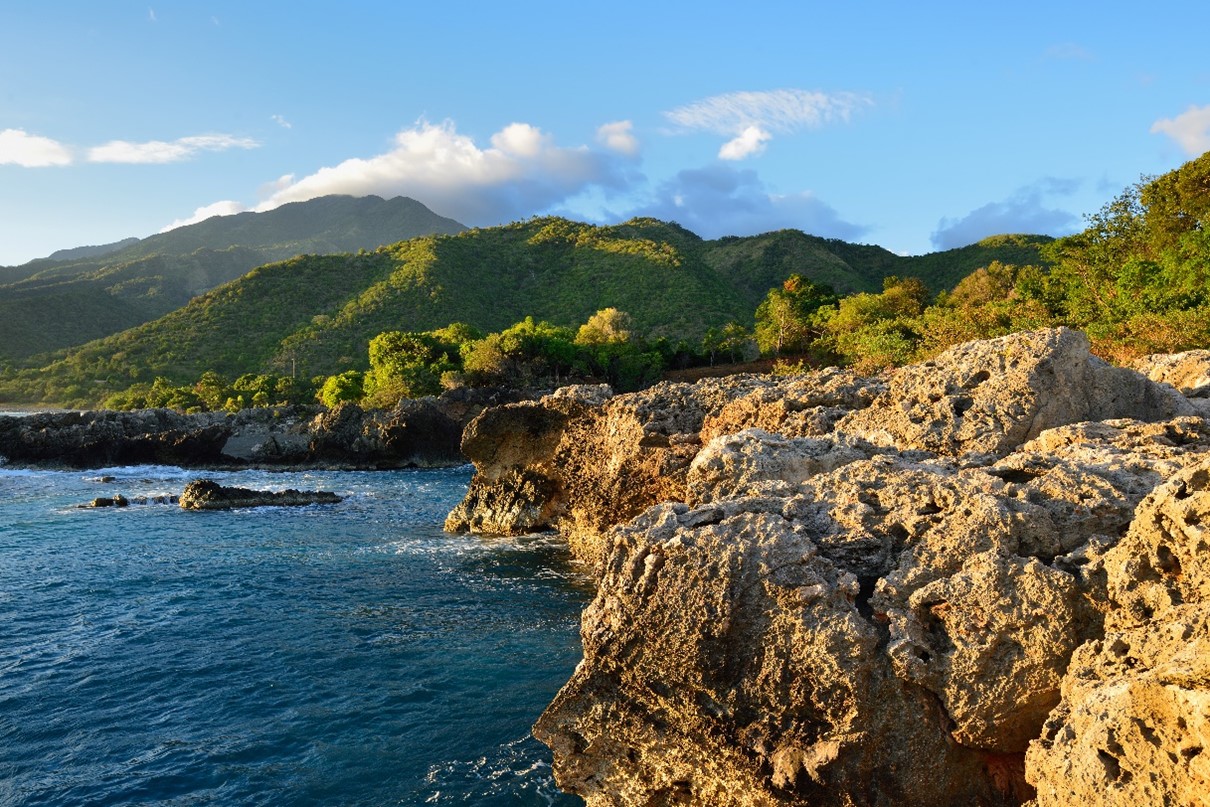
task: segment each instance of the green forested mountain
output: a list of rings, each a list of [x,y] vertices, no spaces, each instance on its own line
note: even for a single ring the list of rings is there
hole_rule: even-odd
[[[248,372],[294,372],[305,378],[366,366],[367,343],[387,330],[424,331],[461,321],[486,331],[500,330],[527,316],[576,327],[601,308],[614,307],[628,312],[637,330],[648,336],[697,341],[707,329],[735,321],[751,326],[755,309],[768,291],[794,273],[831,286],[843,294],[880,290],[885,275],[909,273],[911,261],[877,247],[853,245],[785,230],[752,237],[705,241],[675,224],[640,218],[616,226],[600,227],[554,218],[539,218],[504,226],[466,231],[457,235],[414,238],[362,254],[307,255],[264,266],[200,296],[162,318],[60,354],[40,369],[11,375],[6,387],[52,401],[96,401],[135,382],[162,376],[176,383],[190,382],[209,369],[231,377]],[[952,283],[995,256],[1001,247],[991,245],[935,255],[930,282]],[[1005,261],[1033,242],[1010,238],[1003,243]]]
[[[34,355],[73,346],[154,320],[182,306],[196,295],[239,277],[258,265],[307,253],[320,254],[370,249],[420,235],[457,233],[465,229],[460,223],[438,216],[417,201],[406,198],[331,196],[287,205],[266,212],[217,217],[142,239],[130,239],[110,245],[63,250],[47,258],[14,267],[0,267],[0,359],[20,362]]]

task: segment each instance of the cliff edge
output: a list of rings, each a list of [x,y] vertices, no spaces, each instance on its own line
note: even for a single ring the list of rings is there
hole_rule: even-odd
[[[613,396],[601,388],[571,388],[542,400],[487,410],[467,428],[462,445],[478,474],[448,526],[498,532],[559,528],[599,574],[597,595],[582,617],[584,661],[535,726],[535,735],[553,749],[557,782],[592,805],[1010,805],[1210,803],[1210,603],[1210,429],[1198,406],[1172,386],[1095,359],[1080,333],[1059,328],[963,345],[929,362],[869,380],[834,370],[792,379],[740,377]]]

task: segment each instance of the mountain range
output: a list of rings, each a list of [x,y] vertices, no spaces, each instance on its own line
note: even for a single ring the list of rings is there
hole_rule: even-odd
[[[161,377],[187,384],[209,369],[234,378],[242,373],[283,372],[311,378],[367,365],[367,342],[383,330],[430,330],[460,321],[485,331],[501,330],[527,316],[574,328],[603,307],[616,307],[629,313],[637,330],[648,336],[697,342],[707,329],[735,321],[751,326],[755,309],[768,291],[794,273],[829,285],[842,294],[881,290],[886,275],[918,276],[939,292],[989,262],[1040,263],[1039,247],[1049,239],[1037,236],[998,236],[961,249],[921,256],[899,256],[883,248],[817,237],[793,230],[707,241],[676,224],[646,218],[603,227],[548,216],[496,227],[469,230],[409,199],[326,197],[269,211],[209,220],[95,254],[102,246],[2,270],[8,282],[0,288],[0,340],[10,363],[0,396],[89,405],[133,383]],[[440,234],[397,235],[406,225]],[[266,262],[267,253],[290,258]]]
[[[467,228],[455,221],[439,216],[420,203],[403,196],[385,200],[378,197],[329,196],[305,202],[287,204],[273,210],[216,217],[141,239],[127,239],[109,245],[71,248],[19,266],[0,267],[0,358],[20,362],[34,355],[77,345],[152,321],[180,307],[201,293],[240,277],[257,266],[306,253],[338,253],[372,249],[421,235],[459,233]]]

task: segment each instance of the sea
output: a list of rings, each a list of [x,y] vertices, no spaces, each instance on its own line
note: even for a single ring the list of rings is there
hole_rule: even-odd
[[[465,493],[471,468],[377,472],[211,472],[148,465],[71,472],[0,467],[0,805],[575,805],[583,802],[556,790],[547,749],[531,737],[530,728],[579,661],[578,615],[591,595],[591,582],[556,536],[500,538],[445,534],[441,521]],[[338,505],[191,513],[160,501],[199,477],[255,489],[331,490],[344,498]],[[88,509],[79,505],[120,493],[133,503],[126,508]]]

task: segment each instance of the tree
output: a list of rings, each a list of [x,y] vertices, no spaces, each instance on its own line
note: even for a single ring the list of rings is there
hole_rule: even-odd
[[[414,332],[388,331],[380,334],[369,343],[370,370],[365,374],[364,393],[370,404],[378,406],[393,406],[402,397],[412,398],[438,394],[441,389],[442,374],[459,368],[458,345],[446,341],[434,332]]]
[[[363,374],[359,371],[351,370],[340,374],[329,377],[324,383],[318,395],[320,401],[325,407],[334,408],[345,402],[355,402],[361,400],[363,393]]]
[[[462,346],[461,357],[467,380],[474,385],[502,384],[522,388],[530,388],[548,383],[558,384],[582,364],[581,354],[570,329],[527,318],[509,328]]]
[[[833,289],[825,284],[818,284],[797,274],[793,274],[781,286],[771,289],[756,310],[755,319],[755,337],[761,354],[779,356],[783,351],[799,353],[805,352],[820,333],[815,321],[815,315],[823,306],[835,304],[838,299]]]
[[[615,308],[610,307],[598,311],[590,317],[586,323],[580,327],[574,340],[577,345],[599,345],[631,342],[633,335],[633,325],[630,315]]]

